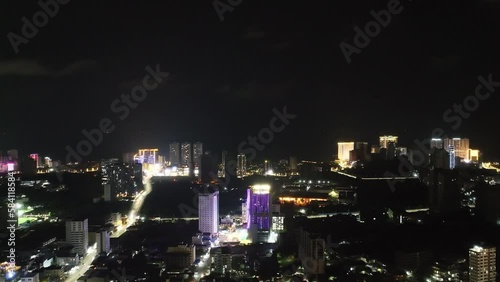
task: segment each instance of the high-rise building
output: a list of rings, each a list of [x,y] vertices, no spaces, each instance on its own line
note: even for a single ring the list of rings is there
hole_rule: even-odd
[[[457,182],[458,177],[457,172],[447,169],[432,169],[430,173],[429,184],[429,211],[434,214],[442,214],[459,211],[461,207],[460,196],[460,188]]]
[[[203,153],[203,143],[199,142],[193,144],[193,163],[199,167],[201,166],[201,160]]]
[[[449,145],[448,149],[449,155],[449,169],[454,169],[456,166],[456,153],[453,145]]]
[[[216,180],[217,178],[218,165],[216,156],[211,153],[212,152],[206,151],[201,157],[201,168],[199,171],[199,178],[202,182],[207,183],[209,183]]]
[[[89,232],[89,240],[90,244],[96,244],[96,250],[98,254],[101,253],[109,253],[111,248],[110,245],[110,234],[108,230],[102,229],[101,229]]]
[[[158,164],[162,165],[162,167],[165,163],[165,157],[161,155],[159,155],[157,156],[158,160]]]
[[[226,161],[227,151],[223,151],[221,155],[221,164],[220,164],[218,176],[224,178],[226,177]]]
[[[431,154],[430,159],[430,163],[432,168],[435,169],[449,169],[450,165],[449,154],[446,150],[442,149],[437,149],[436,147]]]
[[[53,164],[52,163],[52,159],[49,157],[45,157],[44,160],[45,166],[48,168],[52,168]]]
[[[270,195],[270,185],[264,184],[262,185],[255,185],[247,190],[247,206],[246,204],[248,220],[247,221],[247,228],[251,228],[251,225],[256,225],[258,230],[262,230],[269,231],[271,226]]]
[[[198,198],[199,226],[199,230],[203,233],[209,233],[213,235],[218,233],[219,229],[219,191],[205,191],[198,194]]]
[[[122,161],[125,163],[134,163],[134,153],[130,153],[131,152],[127,153],[123,153],[122,157]]]
[[[181,144],[181,164],[184,165],[191,167],[192,161],[191,143],[188,143],[186,142]]]
[[[215,249],[214,256],[215,272],[220,274],[223,276],[229,275],[231,273],[232,269],[232,259],[231,248],[229,247],[220,247]]]
[[[246,176],[247,172],[247,164],[246,155],[242,154],[238,154],[237,159],[237,178],[243,178]]]
[[[114,201],[115,199],[116,193],[114,190],[113,192],[110,184],[105,184],[103,185],[104,189],[104,201],[107,202]]]
[[[87,251],[89,242],[88,225],[88,221],[85,217],[85,219],[70,219],[66,221],[66,242],[72,245],[74,248],[75,253],[81,256],[85,255]]]
[[[362,162],[368,161],[368,143],[366,142],[356,142],[355,144],[355,148],[356,152],[357,160],[364,161]]]
[[[459,159],[468,160],[469,154],[469,139],[467,138],[444,138],[443,141],[443,148],[449,151],[450,146],[452,146],[454,150],[455,154],[455,156],[461,158]]]
[[[380,146],[381,148],[385,148],[387,149],[390,142],[394,143],[396,146],[398,142],[398,138],[397,136],[387,135],[385,136],[380,136],[379,138]]]
[[[290,170],[292,174],[294,174],[298,172],[298,162],[297,158],[292,156],[291,158],[290,156],[290,160],[289,162],[290,166]]]
[[[34,154],[30,154],[30,156],[34,161],[35,159],[36,165],[37,168],[41,167],[41,162],[39,158],[39,155],[36,153],[32,153]]]
[[[134,161],[138,162],[142,164],[156,164],[158,160],[157,158],[158,152],[159,150],[155,148],[156,149],[139,149],[137,154],[134,157]]]
[[[118,164],[118,159],[114,158],[110,159],[105,159],[101,160],[101,166],[100,164],[101,172],[101,184],[103,185],[107,184],[111,182],[112,176],[113,167],[117,164]]]
[[[387,148],[386,154],[387,152],[386,159],[389,160],[394,159],[396,157],[397,153],[396,148],[396,144],[393,142],[389,142],[388,141],[386,149]]]
[[[179,165],[181,163],[180,160],[180,144],[175,142],[176,143],[170,143],[169,146],[169,153],[170,165],[175,166]]]
[[[341,161],[349,161],[350,157],[350,151],[354,150],[354,147],[355,143],[353,142],[338,142],[338,159]]]
[[[472,162],[478,163],[480,158],[480,151],[476,149],[469,149],[468,161],[469,159]]]
[[[300,227],[297,232],[298,242],[298,255],[299,259],[303,262],[304,272],[308,275],[316,275],[325,273],[326,260],[325,251],[326,244],[325,239],[321,237],[321,234],[312,231],[305,227]]]
[[[435,148],[439,149],[443,149],[443,139],[439,138],[433,138],[430,140],[431,148],[431,149]]]
[[[496,247],[485,247],[475,246],[469,250],[469,282],[492,282],[496,281]]]
[[[264,165],[264,175],[268,175],[271,174],[272,170],[272,166],[270,161],[269,160],[265,160]]]
[[[104,190],[105,199],[112,200],[117,193],[133,193],[140,189],[142,184],[142,180],[140,174],[138,178],[136,171],[136,167],[143,167],[139,164],[132,164],[120,162],[116,157],[111,159],[105,159],[101,160],[100,168],[101,172],[101,182],[103,186]]]
[[[168,247],[167,251],[165,255],[165,268],[173,270],[182,270],[191,266],[196,258],[196,246],[192,245],[179,245],[175,247]]]

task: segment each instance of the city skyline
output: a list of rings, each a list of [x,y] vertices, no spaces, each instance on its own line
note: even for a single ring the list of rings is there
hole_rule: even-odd
[[[455,1],[282,1],[237,0],[187,1],[101,1],[40,0],[33,1],[7,1],[1,10],[0,41],[0,103],[3,115],[0,131],[0,205],[0,242],[5,248],[0,259],[0,281],[12,282],[65,281],[184,281],[194,282],[215,281],[323,281],[492,282],[498,280],[500,233],[500,133],[497,129],[500,82],[499,0]]]

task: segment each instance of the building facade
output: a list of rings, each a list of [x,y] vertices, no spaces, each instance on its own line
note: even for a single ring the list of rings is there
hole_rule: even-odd
[[[453,148],[456,156],[464,160],[468,160],[469,156],[469,139],[467,138],[444,138],[443,141],[443,148],[449,151],[450,153],[450,149]]]
[[[236,170],[237,178],[243,178],[246,176],[247,172],[247,164],[246,155],[242,154],[238,154],[237,159],[237,166]]]
[[[184,165],[191,166],[192,162],[192,152],[191,143],[188,143],[186,142],[181,144],[181,164]]]
[[[469,282],[492,282],[496,281],[496,247],[485,247],[475,246],[469,250]]]
[[[379,144],[381,148],[388,148],[389,143],[394,143],[394,145],[397,145],[398,141],[398,136],[387,135],[385,136],[380,136],[379,139]]]
[[[172,166],[176,166],[180,164],[180,144],[176,142],[169,144],[169,157],[170,165]]]
[[[86,254],[88,247],[89,243],[88,220],[86,219],[70,219],[66,221],[66,242],[74,246],[74,250],[78,255],[82,256]]]
[[[218,233],[219,229],[219,191],[207,192],[199,193],[198,196],[199,228],[202,233],[209,233],[213,235]]]
[[[349,161],[350,157],[350,151],[354,150],[354,148],[355,142],[339,142],[337,143],[338,147],[338,154],[337,156],[340,161]]]

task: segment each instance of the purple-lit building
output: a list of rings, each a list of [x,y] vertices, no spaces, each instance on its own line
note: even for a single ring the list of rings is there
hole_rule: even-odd
[[[247,229],[251,229],[252,225],[256,225],[257,230],[269,231],[271,226],[270,205],[270,185],[256,185],[247,190],[246,217],[247,215]]]

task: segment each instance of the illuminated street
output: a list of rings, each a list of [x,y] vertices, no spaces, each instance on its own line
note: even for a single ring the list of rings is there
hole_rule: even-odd
[[[211,263],[210,252],[211,248],[209,248],[207,252],[204,256],[200,258],[200,261],[196,268],[194,278],[198,281],[205,276],[211,275],[210,274],[210,269]]]
[[[119,226],[117,231],[110,238],[118,238],[126,232],[128,228],[134,224],[141,209],[145,199],[152,190],[151,180],[151,176],[146,170],[145,172],[146,174],[143,182],[144,184],[145,190],[138,194],[135,198],[128,216],[127,224],[124,226]]]
[[[97,255],[96,249],[96,245],[93,246],[89,248],[89,252],[87,254],[84,258],[81,265],[76,267],[71,270],[69,275],[68,278],[66,278],[65,282],[75,282],[89,270],[92,263]]]

